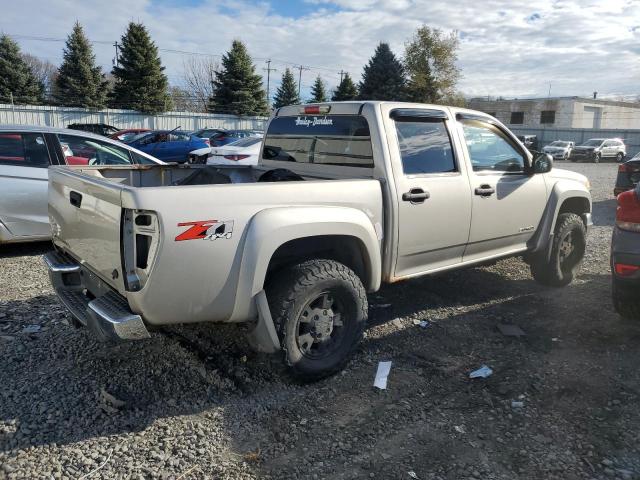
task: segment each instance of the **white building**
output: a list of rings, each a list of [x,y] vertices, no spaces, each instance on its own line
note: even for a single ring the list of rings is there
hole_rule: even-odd
[[[640,103],[636,103],[575,97],[557,97],[552,98],[501,100],[490,100],[479,98],[474,98],[469,101],[470,108],[482,111],[494,116],[509,127],[532,128],[568,128],[591,129],[640,129]]]

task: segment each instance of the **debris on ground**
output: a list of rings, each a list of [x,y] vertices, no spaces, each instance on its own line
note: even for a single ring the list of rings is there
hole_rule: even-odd
[[[502,334],[506,336],[520,337],[526,335],[525,333],[519,326],[511,324],[498,324],[497,327]]]
[[[469,374],[469,378],[486,378],[492,375],[493,371],[491,368],[485,365],[483,365],[478,369],[474,371],[473,371]]]
[[[100,392],[100,406],[105,412],[110,413],[114,413],[118,412],[121,408],[125,406],[125,402],[117,398],[113,395],[107,392],[103,387]]]
[[[511,407],[514,409],[520,409],[524,407],[524,402],[520,401],[512,401],[511,403]]]
[[[42,327],[40,325],[34,324],[33,324],[25,326],[22,330],[22,333],[31,334],[36,333],[40,331]]]
[[[374,387],[379,388],[377,389],[385,390],[387,386],[387,380],[390,370],[392,362],[390,361],[383,361],[379,362],[377,371],[374,382]]]
[[[385,303],[387,304],[372,304],[371,303],[370,308],[377,309],[384,309],[389,308],[393,305],[389,303]]]

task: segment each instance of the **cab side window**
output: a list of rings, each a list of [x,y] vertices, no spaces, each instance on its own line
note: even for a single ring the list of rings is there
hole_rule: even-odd
[[[402,162],[403,171],[405,175],[445,173],[458,172],[453,153],[452,144],[444,120],[440,119],[408,121],[396,120],[395,123]]]
[[[523,173],[525,168],[525,159],[523,154],[512,140],[498,128],[493,125],[478,120],[462,120],[462,127],[473,170],[477,172],[488,171],[493,171],[509,173]]]
[[[40,167],[45,168],[49,166],[50,161],[45,140],[43,135],[39,133],[22,133],[0,132],[0,165],[10,165],[32,167]]]
[[[132,163],[128,150],[111,144],[90,138],[68,135],[58,135],[58,136],[67,165],[128,165]]]

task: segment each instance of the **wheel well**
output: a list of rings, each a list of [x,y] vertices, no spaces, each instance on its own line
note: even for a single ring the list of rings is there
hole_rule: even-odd
[[[590,212],[590,205],[588,199],[581,197],[574,197],[568,199],[564,201],[559,210],[558,214],[567,213],[574,213],[580,215]]]
[[[365,257],[365,246],[358,238],[344,235],[325,235],[319,236],[307,237],[291,240],[280,246],[274,253],[270,260],[267,271],[267,282],[270,275],[286,266],[317,258],[323,258],[337,261],[351,268],[361,280],[365,288],[369,288],[370,266]]]

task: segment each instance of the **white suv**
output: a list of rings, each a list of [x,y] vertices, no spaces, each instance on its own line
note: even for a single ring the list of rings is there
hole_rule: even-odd
[[[588,140],[581,145],[575,146],[571,152],[570,159],[572,162],[583,161],[592,161],[598,164],[602,158],[615,158],[617,162],[622,162],[626,154],[626,147],[624,143],[621,139],[611,139],[595,138]]]

